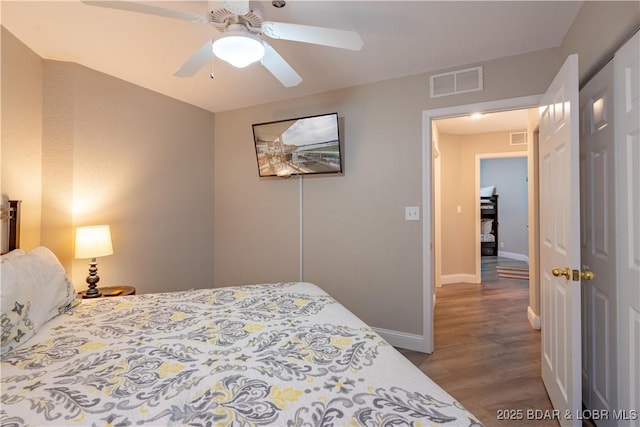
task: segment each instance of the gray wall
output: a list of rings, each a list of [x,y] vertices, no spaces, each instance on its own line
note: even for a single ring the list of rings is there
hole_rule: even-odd
[[[2,116],[1,125],[0,180],[3,202],[9,197],[22,199],[21,234],[21,246],[28,250],[39,246],[41,238],[41,199],[42,169],[41,156],[43,92],[43,60],[3,27],[1,27],[1,52],[2,56],[1,67],[1,110]]]
[[[335,111],[339,113],[344,148],[345,172],[343,176],[303,178],[303,279],[318,284],[362,317],[376,320],[375,325],[397,330],[407,330],[405,312],[412,312],[413,332],[421,332],[421,222],[404,222],[404,206],[419,206],[421,202],[421,133],[419,97],[410,95],[417,90],[427,91],[423,78],[408,78],[264,106],[217,114],[215,164],[216,200],[215,285],[262,281],[295,280],[299,279],[299,179],[259,179],[251,130],[252,123]]]
[[[581,86],[599,70],[606,60],[610,59],[618,48],[640,27],[640,7],[637,0],[629,1],[585,1],[559,49],[563,57],[579,52],[579,70]]]
[[[343,177],[316,177],[303,180],[304,280],[315,282],[364,320],[375,327],[415,334],[422,334],[422,259],[422,222],[404,220],[404,206],[422,206],[422,111],[454,104],[463,104],[543,93],[562,61],[554,49],[484,62],[485,91],[431,100],[428,94],[428,73],[340,90],[309,97],[216,114],[215,159],[215,286],[247,282],[297,279],[299,275],[298,243],[299,239],[299,188],[295,178],[287,180],[262,180],[258,178],[251,129],[252,123],[337,111],[342,121],[345,152],[345,172]]]
[[[3,29],[2,48],[2,99],[3,115],[2,164],[3,170],[2,195],[25,200],[24,213],[26,219],[42,213],[34,232],[22,226],[26,249],[42,244],[52,248],[72,277],[77,289],[85,289],[88,260],[73,260],[74,228],[82,225],[107,224],[111,226],[114,254],[99,260],[101,285],[133,284],[140,293],[207,287],[211,285],[213,274],[213,155],[214,117],[211,113],[76,64],[40,59],[8,32]],[[24,187],[32,180],[37,181],[33,190]]]

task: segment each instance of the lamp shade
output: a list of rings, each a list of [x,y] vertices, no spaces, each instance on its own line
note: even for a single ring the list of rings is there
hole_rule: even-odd
[[[76,230],[75,247],[75,258],[83,259],[100,257],[113,254],[113,249],[111,239],[110,229],[108,225],[99,225],[95,226],[78,227]]]
[[[265,51],[262,41],[253,35],[242,31],[227,31],[219,36],[213,43],[212,49],[215,56],[238,68],[243,68],[263,58]]]

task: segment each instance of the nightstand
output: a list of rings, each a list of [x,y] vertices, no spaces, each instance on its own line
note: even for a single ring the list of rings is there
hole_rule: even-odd
[[[135,295],[135,287],[131,286],[123,285],[118,286],[100,287],[98,289],[102,295],[101,297],[126,296],[131,295]],[[86,291],[78,292],[78,297],[85,298]]]

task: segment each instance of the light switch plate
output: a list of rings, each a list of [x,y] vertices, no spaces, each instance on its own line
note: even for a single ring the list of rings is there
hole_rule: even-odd
[[[405,207],[405,220],[409,221],[410,220],[420,220],[420,208],[418,207]]]

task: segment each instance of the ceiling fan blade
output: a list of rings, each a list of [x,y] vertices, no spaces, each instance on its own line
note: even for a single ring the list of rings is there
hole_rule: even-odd
[[[174,76],[179,77],[190,77],[194,75],[208,62],[213,58],[212,42],[211,40],[206,43],[187,60],[174,74]]]
[[[264,34],[272,38],[302,42],[353,50],[360,50],[363,44],[362,40],[356,32],[351,31],[327,28],[279,22],[266,21],[262,23],[262,30]]]
[[[82,3],[92,6],[123,10],[128,11],[159,16],[188,21],[196,23],[207,23],[210,21],[206,16],[193,13],[165,8],[139,2],[125,1],[111,1],[89,0],[82,0]]]
[[[291,87],[296,86],[303,80],[300,76],[269,44],[265,42],[265,53],[262,62],[263,66],[286,87]]]

